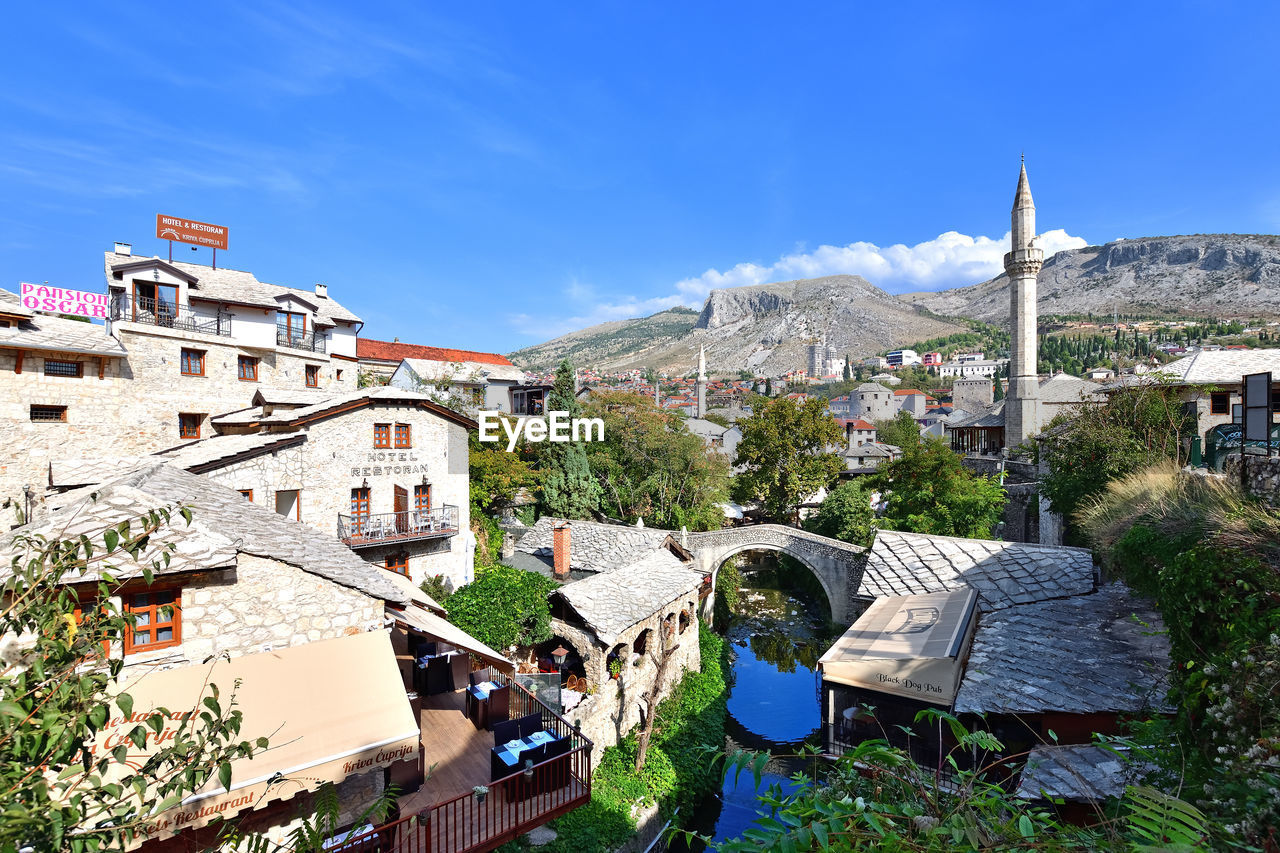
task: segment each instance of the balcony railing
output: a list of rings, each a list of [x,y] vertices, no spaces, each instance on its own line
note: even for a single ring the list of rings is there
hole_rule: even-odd
[[[227,337],[231,336],[231,315],[218,311],[213,317],[198,315],[187,305],[144,297],[132,297],[126,293],[116,293],[110,301],[110,320],[133,322],[186,331]]]
[[[446,505],[430,509],[363,515],[338,515],[338,536],[344,543],[353,548],[378,545],[401,541],[408,541],[453,536],[459,532],[458,506]]]
[[[280,346],[319,353],[326,353],[326,340],[323,334],[318,334],[313,330],[309,332],[290,328],[277,324],[276,344]]]

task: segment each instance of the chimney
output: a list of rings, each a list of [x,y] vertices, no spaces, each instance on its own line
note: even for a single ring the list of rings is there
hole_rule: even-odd
[[[570,573],[571,541],[570,523],[562,522],[553,527],[553,575],[556,580],[567,581]]]
[[[131,256],[132,252],[131,243],[117,242],[114,243],[114,250],[116,254],[127,256]]]
[[[327,285],[328,284],[316,283],[315,288],[315,295],[319,298],[328,298]]]

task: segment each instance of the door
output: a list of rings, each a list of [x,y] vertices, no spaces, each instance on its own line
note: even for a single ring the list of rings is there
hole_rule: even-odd
[[[396,523],[396,528],[398,532],[403,533],[408,530],[408,512],[409,508],[408,493],[406,489],[398,485],[394,487],[394,508]]]
[[[153,321],[160,325],[171,325],[178,312],[178,290],[176,286],[134,280],[133,318],[136,322],[142,316],[144,322]]]
[[[352,527],[351,536],[364,536],[368,531],[368,525],[370,510],[370,489],[357,487],[351,490],[351,505]]]

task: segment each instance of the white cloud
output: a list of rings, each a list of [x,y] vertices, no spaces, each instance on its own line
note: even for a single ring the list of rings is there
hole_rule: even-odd
[[[511,316],[508,321],[518,332],[543,340],[603,322],[641,317],[681,304],[699,309],[711,290],[842,274],[859,275],[890,293],[937,290],[974,284],[994,277],[1003,271],[1003,257],[1010,243],[1009,232],[999,239],[969,236],[951,230],[934,239],[911,246],[896,244],[883,248],[864,241],[841,246],[824,245],[812,251],[787,254],[771,265],[740,263],[724,271],[710,269],[700,275],[677,282],[673,294],[645,299],[630,296],[611,300],[598,298],[591,285],[573,279],[564,292],[576,316],[550,319],[523,314]],[[1038,243],[1047,257],[1066,249],[1085,247],[1086,241],[1058,229],[1041,234]]]

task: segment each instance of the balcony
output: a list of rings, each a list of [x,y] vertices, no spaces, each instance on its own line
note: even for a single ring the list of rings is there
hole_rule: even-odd
[[[459,532],[458,506],[446,505],[426,510],[416,510],[366,515],[338,515],[338,537],[350,547],[356,548],[452,536]]]
[[[314,330],[310,331],[295,329],[277,324],[276,342],[278,346],[318,353],[326,353],[326,340],[323,334],[317,334]]]
[[[137,323],[178,330],[227,337],[231,336],[231,315],[219,311],[213,316],[198,315],[188,306],[169,301],[143,297],[132,297],[126,293],[116,293],[110,298],[109,315],[111,320]]]

